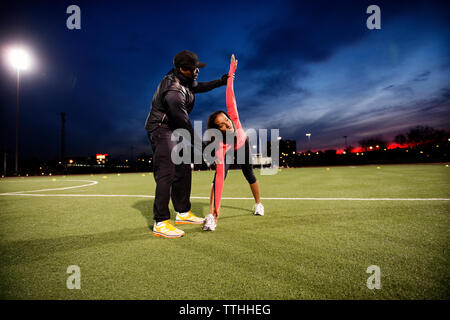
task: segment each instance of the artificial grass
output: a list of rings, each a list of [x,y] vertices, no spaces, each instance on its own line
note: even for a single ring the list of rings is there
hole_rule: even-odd
[[[222,214],[215,232],[202,232],[200,226],[183,225],[186,236],[180,239],[165,239],[153,237],[151,233],[153,199],[129,197],[43,197],[2,195],[0,199],[0,298],[9,299],[449,299],[449,201],[422,201],[264,200],[266,215],[262,217],[252,216],[253,200],[223,200]],[[260,182],[262,197],[426,198],[450,198],[449,167],[438,165],[409,165],[316,168],[284,169],[274,176],[256,175]],[[12,178],[1,179],[0,192],[46,189],[87,184],[67,180],[85,180],[98,181],[97,185],[76,189],[45,191],[38,194],[72,194],[153,195],[155,186],[153,176],[148,173],[129,174]],[[224,197],[251,197],[251,192],[241,172],[232,170],[226,179]],[[213,172],[194,172],[192,196],[208,196]],[[366,287],[367,269],[371,264],[381,267],[381,290],[370,290]],[[81,290],[66,289],[68,265],[78,265],[81,269]],[[208,214],[208,199],[192,199],[192,211],[200,216]]]

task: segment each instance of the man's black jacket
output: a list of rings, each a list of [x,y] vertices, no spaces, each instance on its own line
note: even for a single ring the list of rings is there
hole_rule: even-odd
[[[189,115],[194,106],[195,100],[195,93],[199,93],[206,92],[226,84],[226,74],[221,79],[208,82],[200,82],[194,81],[186,77],[178,70],[172,69],[165,76],[158,86],[152,100],[151,110],[146,120],[145,129],[150,133],[159,127],[164,127],[173,130],[180,128],[187,129],[194,138],[194,131],[189,119]]]

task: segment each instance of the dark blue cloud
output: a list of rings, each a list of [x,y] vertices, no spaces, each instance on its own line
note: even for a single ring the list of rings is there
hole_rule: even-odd
[[[136,153],[150,150],[143,127],[156,86],[170,68],[173,56],[184,48],[195,51],[209,65],[200,72],[199,81],[216,79],[227,71],[230,54],[235,53],[239,61],[235,87],[242,122],[247,126],[280,128],[282,136],[297,140],[302,146],[305,130],[313,131],[313,139],[319,148],[339,147],[339,134],[357,137],[384,131],[389,117],[389,128],[399,130],[420,120],[438,127],[448,126],[442,117],[448,114],[448,77],[443,76],[449,69],[449,22],[447,1],[378,1],[382,16],[382,30],[370,31],[365,26],[369,1],[209,1],[77,1],[82,13],[82,30],[70,31],[65,26],[67,15],[65,10],[72,1],[17,1],[1,5],[0,40],[2,48],[19,39],[33,49],[38,61],[36,69],[22,76],[20,123],[21,149],[24,156],[38,155],[44,158],[57,157],[59,148],[60,112],[67,113],[67,153],[71,155],[86,155],[102,152],[128,156],[132,146]],[[2,119],[12,119],[2,127],[3,143],[10,151],[14,149],[15,83],[14,73],[4,66],[1,73]],[[205,121],[212,111],[225,108],[225,88],[220,88],[212,92],[199,95],[191,118]],[[426,110],[426,115],[419,116],[421,110]]]

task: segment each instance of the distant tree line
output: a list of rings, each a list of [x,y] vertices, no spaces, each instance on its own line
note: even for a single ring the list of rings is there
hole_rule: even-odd
[[[422,145],[447,142],[450,137],[450,132],[445,130],[435,129],[431,127],[427,126],[417,126],[412,128],[406,133],[395,135],[394,142],[402,146],[406,146],[415,147]],[[366,150],[369,150],[371,147],[375,149],[382,149],[387,148],[388,142],[381,137],[371,137],[359,141],[360,146]]]

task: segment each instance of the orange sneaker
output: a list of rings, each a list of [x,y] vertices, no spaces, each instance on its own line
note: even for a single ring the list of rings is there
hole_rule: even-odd
[[[203,224],[204,222],[204,218],[200,218],[191,213],[191,211],[187,211],[189,212],[181,213],[177,212],[175,223],[176,224],[196,224],[194,225]]]
[[[185,235],[184,231],[178,229],[174,226],[172,224],[169,219],[158,223],[154,222],[153,233],[154,236],[158,236],[166,238],[177,238],[182,237]]]

